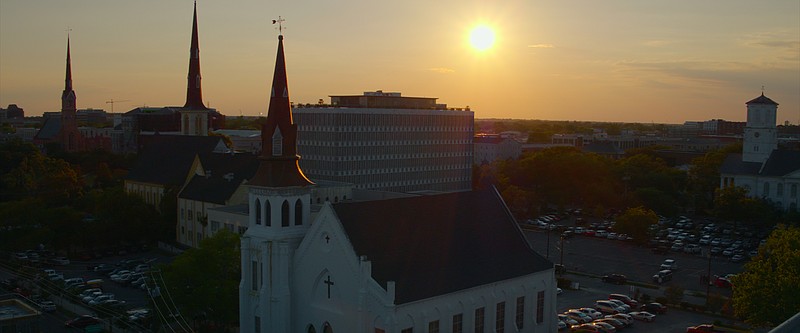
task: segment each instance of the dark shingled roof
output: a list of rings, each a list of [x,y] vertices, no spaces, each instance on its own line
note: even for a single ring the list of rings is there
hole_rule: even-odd
[[[729,154],[725,159],[719,169],[720,173],[729,174],[757,175],[761,167],[761,163],[755,162],[748,162],[742,161],[742,154]]]
[[[754,162],[746,162],[742,161],[742,154],[729,154],[720,167],[720,173],[731,174],[756,175],[779,177],[800,170],[800,151],[788,150],[773,150],[762,168],[762,163]]]
[[[61,127],[61,117],[57,116],[50,116],[46,117],[44,123],[40,129],[36,134],[35,139],[40,140],[48,140],[55,139],[58,135],[60,131]]]
[[[140,137],[145,144],[138,157],[136,165],[130,170],[126,179],[134,181],[159,184],[170,186],[182,186],[189,175],[189,170],[197,154],[211,153],[222,139],[220,137],[208,136],[157,135]]]
[[[553,264],[532,250],[495,189],[476,192],[461,192],[437,195],[363,202],[338,203],[333,206],[356,253],[372,261],[372,276],[379,283],[385,286],[388,281],[396,281],[395,304],[402,304],[551,269]]]
[[[777,105],[779,104],[767,97],[762,93],[761,96],[758,97],[747,102],[745,103],[748,104],[766,104]]]
[[[244,180],[249,179],[254,175],[258,165],[258,160],[256,156],[251,154],[236,154],[236,155],[217,153],[200,155],[200,160],[202,165],[206,172],[207,177],[195,175],[183,189],[179,195],[180,198],[205,202],[220,204],[226,204],[226,202]]]
[[[786,150],[773,150],[760,173],[766,176],[783,176],[796,171],[800,170],[800,151]]]

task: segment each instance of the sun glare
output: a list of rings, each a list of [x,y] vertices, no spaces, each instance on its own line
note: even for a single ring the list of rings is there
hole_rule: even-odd
[[[495,41],[495,34],[493,30],[489,27],[484,25],[480,25],[473,28],[470,33],[470,43],[473,48],[479,51],[484,51],[490,49],[493,45]]]

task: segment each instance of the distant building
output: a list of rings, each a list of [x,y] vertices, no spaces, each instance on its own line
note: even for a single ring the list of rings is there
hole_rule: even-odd
[[[174,106],[162,107],[139,107],[125,113],[122,118],[123,135],[121,149],[125,152],[135,152],[140,147],[139,140],[139,135],[146,132],[156,133],[175,133],[183,135],[195,135],[204,136],[208,135],[210,129],[219,129],[224,127],[225,116],[214,109],[206,107],[202,100],[202,95],[199,54],[199,46],[197,24],[197,12],[195,3],[193,17],[187,85],[186,101],[183,107]]]
[[[78,125],[76,101],[76,95],[73,89],[69,38],[68,37],[66,63],[65,87],[61,95],[62,107],[59,113],[44,114],[43,119],[43,124],[41,128],[34,137],[33,143],[39,147],[42,151],[46,151],[50,144],[54,144],[64,151],[69,152],[74,152],[91,150],[96,149],[110,149],[110,138],[101,136],[88,138],[83,135],[79,129]]]
[[[0,121],[5,121],[11,119],[19,119],[24,118],[24,109],[20,108],[15,104],[9,104],[7,108],[0,108]]]
[[[435,98],[402,97],[399,93],[384,93],[380,91],[373,93],[368,92],[361,96],[331,96],[332,104],[348,106],[326,107],[294,107],[293,116],[298,128],[298,150],[303,157],[300,164],[310,178],[355,184],[356,188],[400,192],[426,191],[430,190],[446,192],[470,190],[473,158],[474,112],[457,109],[447,109],[445,105],[435,103]]]
[[[800,202],[800,151],[783,149],[778,146],[778,141],[776,125],[778,103],[768,98],[763,95],[747,102],[747,124],[744,130],[744,140],[741,154],[729,154],[720,168],[720,187],[740,186],[746,188],[749,196],[769,200],[785,210],[797,212]]]
[[[500,135],[476,135],[473,140],[474,148],[474,163],[478,165],[487,164],[497,160],[518,159],[522,152],[522,144],[515,140],[510,138],[505,138]]]

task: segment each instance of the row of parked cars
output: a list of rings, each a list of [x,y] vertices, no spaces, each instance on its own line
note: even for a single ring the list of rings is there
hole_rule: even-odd
[[[571,309],[557,316],[559,320],[558,325],[560,331],[564,331],[568,329],[572,332],[581,332],[614,333],[632,325],[636,321],[653,322],[657,316],[653,313],[665,314],[667,308],[659,303],[649,303],[641,305],[635,300],[623,294],[610,294],[608,299],[595,301],[594,307],[588,307]]]
[[[658,225],[652,226],[651,231],[653,235],[650,242],[655,252],[664,253],[669,252],[695,254],[701,254],[706,247],[712,255],[727,257],[731,262],[740,262],[757,255],[759,245],[763,244],[765,238],[769,230],[757,230],[753,227],[735,226],[707,221],[694,221],[688,217],[682,216],[675,219],[660,218]]]

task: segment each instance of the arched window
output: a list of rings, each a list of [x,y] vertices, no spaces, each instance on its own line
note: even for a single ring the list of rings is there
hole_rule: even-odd
[[[326,321],[323,325],[323,333],[333,333],[333,331],[331,325],[327,322]]]
[[[265,201],[265,207],[263,217],[265,226],[271,226],[271,216],[272,218],[271,211],[271,206],[269,200]]]
[[[309,325],[307,332],[308,333],[316,333],[315,327],[313,325]]]
[[[288,201],[284,200],[281,211],[282,219],[281,223],[282,227],[288,227],[290,224],[290,218],[289,213],[290,213]]]
[[[258,199],[256,199],[255,204],[255,223],[258,225],[260,225],[262,220],[262,214],[260,200]]]
[[[295,225],[302,225],[302,216],[303,218],[302,211],[303,209],[302,204],[302,200],[298,199],[295,204]]]

